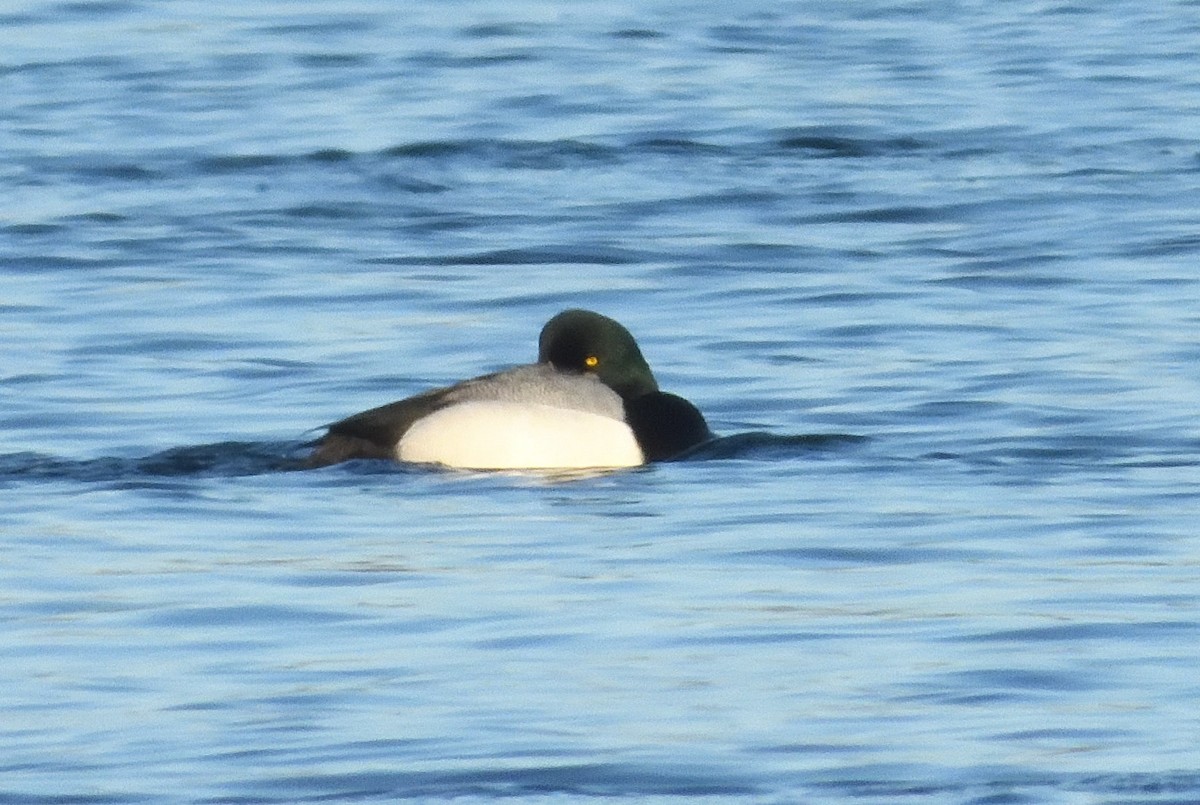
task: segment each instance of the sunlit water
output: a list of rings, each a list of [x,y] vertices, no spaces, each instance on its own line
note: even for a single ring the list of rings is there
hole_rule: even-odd
[[[345,802],[444,799],[953,803],[1191,802],[1200,799],[1200,610],[1198,370],[1200,198],[1198,3],[808,3],[380,3],[18,3],[0,14],[0,616],[0,802]],[[694,400],[723,439],[678,462],[581,479],[454,473],[362,462],[303,472],[294,463],[321,423],[440,384],[534,358],[541,323],[572,305],[604,311],[633,330],[664,388]]]

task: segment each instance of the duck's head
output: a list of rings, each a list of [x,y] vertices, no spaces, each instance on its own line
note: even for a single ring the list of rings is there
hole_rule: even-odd
[[[551,364],[559,371],[592,374],[626,400],[632,400],[658,389],[657,383],[635,340],[626,328],[614,320],[594,312],[580,309],[570,309],[555,315],[543,328],[540,335],[538,362]]]

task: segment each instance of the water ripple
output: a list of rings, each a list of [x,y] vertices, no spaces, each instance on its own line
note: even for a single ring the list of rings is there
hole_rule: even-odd
[[[669,765],[642,765],[635,763],[597,763],[580,765],[549,765],[538,767],[509,766],[457,771],[366,771],[344,774],[301,775],[265,780],[248,781],[241,790],[258,792],[254,801],[265,803],[354,798],[422,798],[567,796],[572,797],[726,797],[753,794],[758,790],[731,772],[707,767],[673,768]],[[241,800],[217,798],[204,800],[215,804]]]

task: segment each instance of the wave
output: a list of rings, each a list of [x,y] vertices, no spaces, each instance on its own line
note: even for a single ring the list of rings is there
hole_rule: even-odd
[[[90,459],[72,459],[34,452],[20,452],[0,455],[0,485],[25,481],[71,481],[85,483],[136,482],[188,478],[231,478],[306,470],[305,458],[312,443],[300,441],[277,441],[249,442],[230,441],[172,448],[141,457],[102,457]],[[864,437],[843,434],[777,435],[761,432],[752,432],[719,438],[694,448],[674,460],[689,462],[724,460],[780,460],[834,451],[865,441]],[[428,472],[428,468],[376,460],[357,460],[334,466],[326,470],[366,474],[397,472]]]
[[[393,167],[485,165],[507,169],[557,170],[628,164],[643,166],[660,160],[839,159],[913,158],[936,154],[1000,152],[1018,145],[1032,151],[1037,143],[1022,142],[1018,133],[983,129],[933,130],[900,137],[878,128],[817,126],[766,130],[755,136],[732,138],[725,133],[687,130],[651,130],[586,139],[566,137],[550,139],[469,137],[404,141],[377,149],[354,149],[336,144],[315,149],[193,152],[185,149],[146,153],[89,154],[85,159],[68,156],[36,156],[25,164],[40,175],[70,175],[89,182],[153,182],[188,177],[245,175],[254,176],[333,166],[339,171],[391,177]],[[450,186],[404,177],[405,188],[417,192],[443,192]]]
[[[295,442],[223,442],[211,444],[172,448],[142,457],[103,457],[91,459],[68,459],[35,452],[23,452],[0,455],[0,483],[23,480],[97,482],[129,481],[139,479],[194,477],[236,477],[294,470],[302,468],[302,444]]]
[[[728,460],[780,460],[810,456],[815,453],[839,453],[848,447],[868,442],[867,437],[841,433],[782,435],[756,431],[720,437],[690,450],[676,459],[684,461]]]
[[[292,802],[298,793],[304,800],[341,799],[351,791],[356,798],[364,794],[399,799],[450,799],[462,797],[481,800],[494,798],[564,796],[570,798],[664,797],[677,798],[738,797],[756,793],[759,788],[736,772],[712,766],[663,764],[613,763],[578,763],[574,764],[471,769],[455,771],[404,771],[386,770],[304,775],[256,781],[249,785],[257,802]]]
[[[1077,440],[1005,441],[998,443],[973,443],[962,451],[914,450],[912,445],[894,445],[890,449],[861,451],[877,439],[846,433],[780,434],[754,431],[720,437],[691,449],[673,459],[669,463],[747,462],[764,463],[825,460],[856,455],[865,468],[885,466],[908,467],[914,462],[953,463],[973,472],[987,472],[1010,478],[1046,478],[1048,473],[1110,472],[1115,469],[1190,467],[1200,465],[1200,442],[1193,440],[1165,443],[1145,440],[1122,444],[1100,438]],[[0,487],[25,482],[113,483],[127,485],[155,485],[166,480],[228,478],[308,471],[305,461],[314,442],[304,440],[251,442],[233,441],[176,447],[137,457],[111,456],[77,460],[33,451],[0,454]],[[354,460],[315,471],[355,476],[438,472],[437,468],[379,460]],[[567,474],[563,478],[592,477],[591,473]]]

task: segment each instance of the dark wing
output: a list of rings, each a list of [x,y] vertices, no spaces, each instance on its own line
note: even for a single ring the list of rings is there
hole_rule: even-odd
[[[318,442],[314,451],[305,462],[308,467],[319,467],[359,458],[394,459],[396,444],[414,422],[446,405],[448,389],[436,389],[428,392],[353,415],[329,426],[327,434]]]

